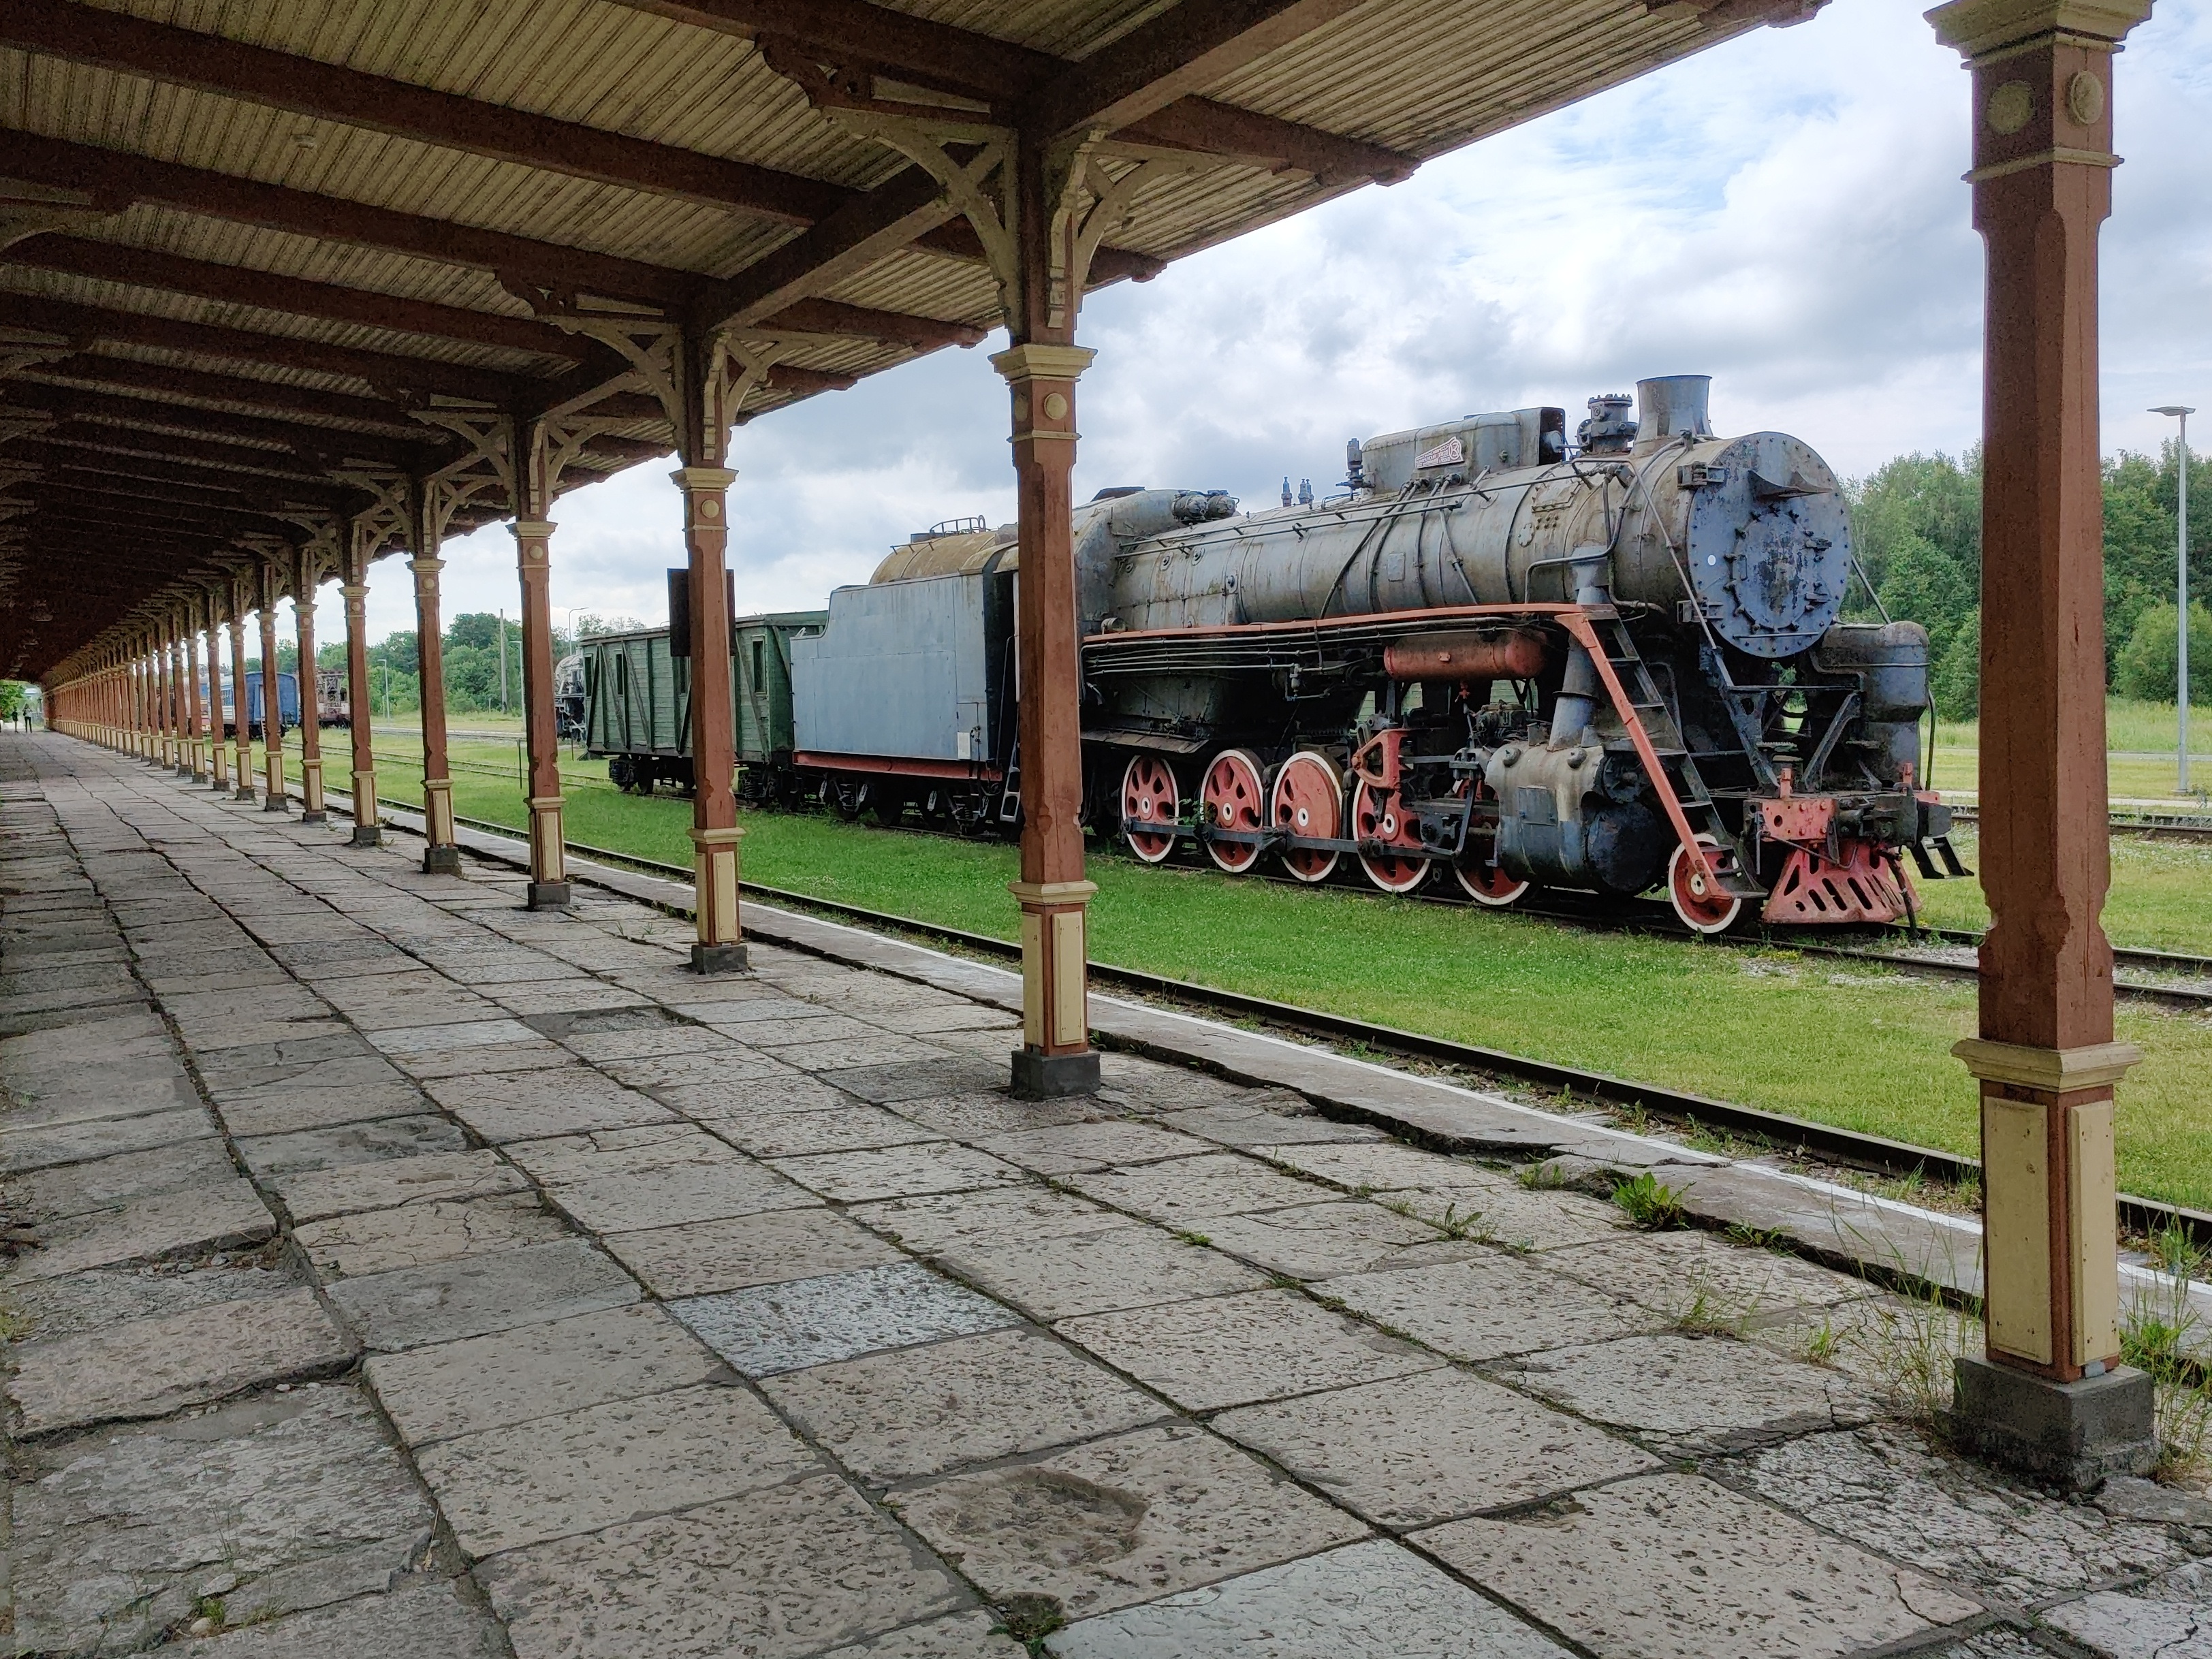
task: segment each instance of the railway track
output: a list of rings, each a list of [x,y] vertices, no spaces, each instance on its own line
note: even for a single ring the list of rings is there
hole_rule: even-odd
[[[1980,1181],[1978,1158],[1863,1133],[1764,1109],[1194,983],[1096,961],[1089,965],[1093,981],[1204,1015],[1259,1023],[1281,1034],[1438,1065],[1468,1082],[1530,1085],[1570,1097],[1642,1112],[1692,1130],[1715,1130],[1850,1168],[1893,1176],[1957,1184]],[[943,945],[998,961],[1019,961],[1019,945],[990,936],[750,881],[742,889],[759,899]],[[2129,1234],[2143,1237],[2176,1229],[2201,1246],[2212,1247],[2212,1214],[2122,1193],[2118,1199],[2118,1219]],[[581,842],[567,842],[566,849],[578,857],[690,885],[691,869]],[[510,839],[519,836],[514,826],[457,816],[457,823]],[[420,808],[388,801],[389,805],[419,813]]]
[[[2212,819],[2201,814],[2113,813],[2107,817],[2110,832],[2156,841],[2193,842],[2212,842]],[[1978,808],[1972,806],[1953,806],[1953,817],[1955,823],[1972,824],[1978,823]]]

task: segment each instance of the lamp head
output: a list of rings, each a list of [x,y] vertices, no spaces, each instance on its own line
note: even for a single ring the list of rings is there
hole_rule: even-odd
[[[2154,407],[2148,411],[2170,417],[2180,417],[2197,411],[2192,408],[2173,405]]]

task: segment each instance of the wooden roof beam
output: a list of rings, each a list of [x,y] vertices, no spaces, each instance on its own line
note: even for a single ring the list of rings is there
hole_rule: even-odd
[[[386,401],[401,406],[440,393],[509,409],[527,402],[544,388],[542,380],[428,359],[363,350],[311,339],[177,319],[15,294],[6,296],[9,315],[23,325],[78,339],[96,338],[207,357],[349,378],[367,383]]]
[[[427,431],[407,438],[368,434],[179,403],[157,386],[118,376],[109,381],[130,388],[131,396],[17,379],[0,384],[0,410],[18,407],[114,427],[128,434],[159,433],[179,435],[189,441],[224,440],[270,447],[264,452],[272,462],[301,461],[322,472],[333,459],[353,458],[404,467],[431,464],[439,449],[436,437]]]
[[[25,377],[44,381],[62,380],[123,388],[149,398],[193,399],[258,412],[270,411],[358,421],[410,431],[418,428],[401,404],[305,386],[223,374],[133,359],[81,354],[25,370]],[[356,435],[337,427],[317,426],[308,428],[336,442]]]
[[[951,218],[955,212],[934,179],[920,167],[911,167],[727,279],[713,284],[695,305],[693,320],[706,327],[757,325],[792,305],[863,270]]]
[[[240,99],[290,112],[594,181],[710,204],[802,228],[830,215],[851,192],[837,185],[559,119],[65,0],[10,0],[0,12],[0,45]]]
[[[1025,128],[1054,136],[1101,126],[1115,131],[1143,120],[1348,12],[1363,0],[1182,0],[1027,92],[1018,106],[1018,122]]]
[[[1018,119],[1019,106],[1079,70],[1101,64],[1119,47],[1126,55],[1116,71],[1124,83],[1132,77],[1131,64],[1151,64],[1152,74],[1180,74],[1193,87],[1203,87],[1265,51],[1328,19],[1304,22],[1294,3],[1274,0],[1281,19],[1257,15],[1266,0],[1234,0],[1225,7],[1194,0],[1162,16],[1160,33],[1130,48],[1115,42],[1079,64],[1030,47],[858,0],[617,0],[635,9],[746,39],[775,36],[832,61],[990,104]],[[1161,102],[1142,94],[1143,83],[1121,92],[1125,100],[1153,104],[1148,113],[1115,124],[1123,140],[1297,168],[1332,185],[1374,179],[1389,184],[1410,176],[1419,161],[1384,147],[1187,94]],[[1177,49],[1217,70],[1205,80],[1178,64]],[[1335,12],[1347,10],[1353,0],[1334,0]],[[1171,30],[1164,21],[1191,13]]]
[[[171,502],[140,501],[110,491],[81,485],[41,482],[34,495],[43,509],[111,522],[228,535],[255,533],[282,534],[292,528],[276,515],[245,509],[226,509]]]
[[[331,486],[325,481],[270,477],[131,453],[92,448],[50,438],[15,443],[8,452],[9,458],[39,463],[51,477],[101,473],[168,485],[199,495],[260,501],[278,501],[342,509],[354,502],[354,493]]]
[[[306,471],[288,453],[211,441],[73,419],[63,421],[38,436],[35,442],[82,457],[112,457],[127,465],[166,465],[191,469],[198,477],[212,480],[238,480],[243,484],[321,483],[324,475]],[[4,452],[10,456],[21,453],[25,440]]]
[[[528,303],[583,291],[681,309],[714,281],[697,274],[361,204],[349,201],[19,131],[0,130],[0,175],[119,199],[154,202],[192,214],[489,272]],[[61,268],[40,249],[58,241],[80,244],[83,255],[64,254],[75,268],[98,263],[88,249],[118,249],[112,267],[81,272],[346,321],[373,321],[349,311],[403,306],[415,323],[392,322],[394,328],[430,323],[430,310],[513,328],[543,329],[563,341],[563,356],[592,355],[563,331],[512,319],[258,273],[218,278],[224,268],[158,254],[131,261],[139,276],[125,275],[124,257],[141,252],[116,244],[48,236],[22,245],[23,262]],[[943,343],[971,343],[981,332],[969,325],[810,299],[802,316],[762,319],[798,330],[908,343],[924,349]],[[414,331],[442,334],[446,325],[473,331],[479,325],[447,316]],[[247,294],[210,291],[240,280],[252,285]],[[1109,264],[1116,251],[1102,249],[1093,270]]]
[[[33,235],[0,252],[0,261],[295,315],[583,362],[589,343],[543,322],[199,260],[123,244],[64,234]]]

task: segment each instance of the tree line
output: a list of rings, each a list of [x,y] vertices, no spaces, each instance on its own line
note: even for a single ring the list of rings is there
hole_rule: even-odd
[[[1972,720],[1978,708],[1981,561],[1981,453],[1977,447],[1955,459],[1942,453],[1901,455],[1848,487],[1856,556],[1887,614],[1923,623],[1930,634],[1933,690],[1938,712],[1948,720]],[[2169,441],[2156,457],[2124,451],[2103,465],[2106,642],[2107,689],[2122,696],[2167,702],[2175,699],[2179,620],[2176,600],[2179,449]],[[2190,654],[2191,704],[2212,703],[2212,616],[2203,600],[2212,597],[2212,469],[2192,450],[2190,463]],[[1856,591],[1850,614],[1863,617],[1875,613],[1863,591]]]
[[[518,621],[507,618],[503,629],[507,673],[505,705],[501,696],[501,623],[497,613],[463,613],[452,618],[441,635],[443,680],[449,711],[465,714],[520,709],[522,695],[521,632]],[[419,710],[420,640],[416,629],[395,630],[368,647],[369,687],[374,714]],[[552,654],[556,664],[586,637],[644,626],[633,619],[586,613],[574,616],[573,629],[557,625],[552,629]],[[319,641],[316,653],[318,668],[343,670],[346,648],[342,640]],[[280,672],[297,672],[297,644],[281,643],[278,654]]]

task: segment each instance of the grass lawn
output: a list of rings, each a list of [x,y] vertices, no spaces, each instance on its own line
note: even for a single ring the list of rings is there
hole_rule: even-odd
[[[1192,866],[1151,869],[1120,856],[1093,859],[1092,950],[1098,959],[1964,1152],[1977,1150],[1974,1090],[1948,1048],[1973,1030],[1973,987],[1831,966],[1789,953],[1585,933],[1510,915],[1386,899],[1364,892],[1237,881]],[[743,872],[760,883],[1011,939],[1017,912],[1005,889],[1018,868],[1012,847],[848,826],[824,816],[747,816]],[[2147,1053],[2122,1093],[2120,1180],[2130,1192],[2212,1208],[2211,1022],[2130,1006],[2121,1011],[2119,1033]],[[613,791],[595,763],[563,761],[570,838],[673,864],[690,864],[690,803],[672,796],[636,799]],[[2177,906],[2212,936],[2212,850],[2116,842],[2115,917],[2139,915],[2147,927]],[[453,743],[456,811],[520,828],[525,820],[511,742]],[[398,737],[379,735],[379,787],[393,799],[419,799],[419,772],[403,764]],[[1971,926],[1979,894],[1963,881],[1934,888],[1960,908],[1942,921]],[[331,753],[329,775],[343,783],[343,754]]]

